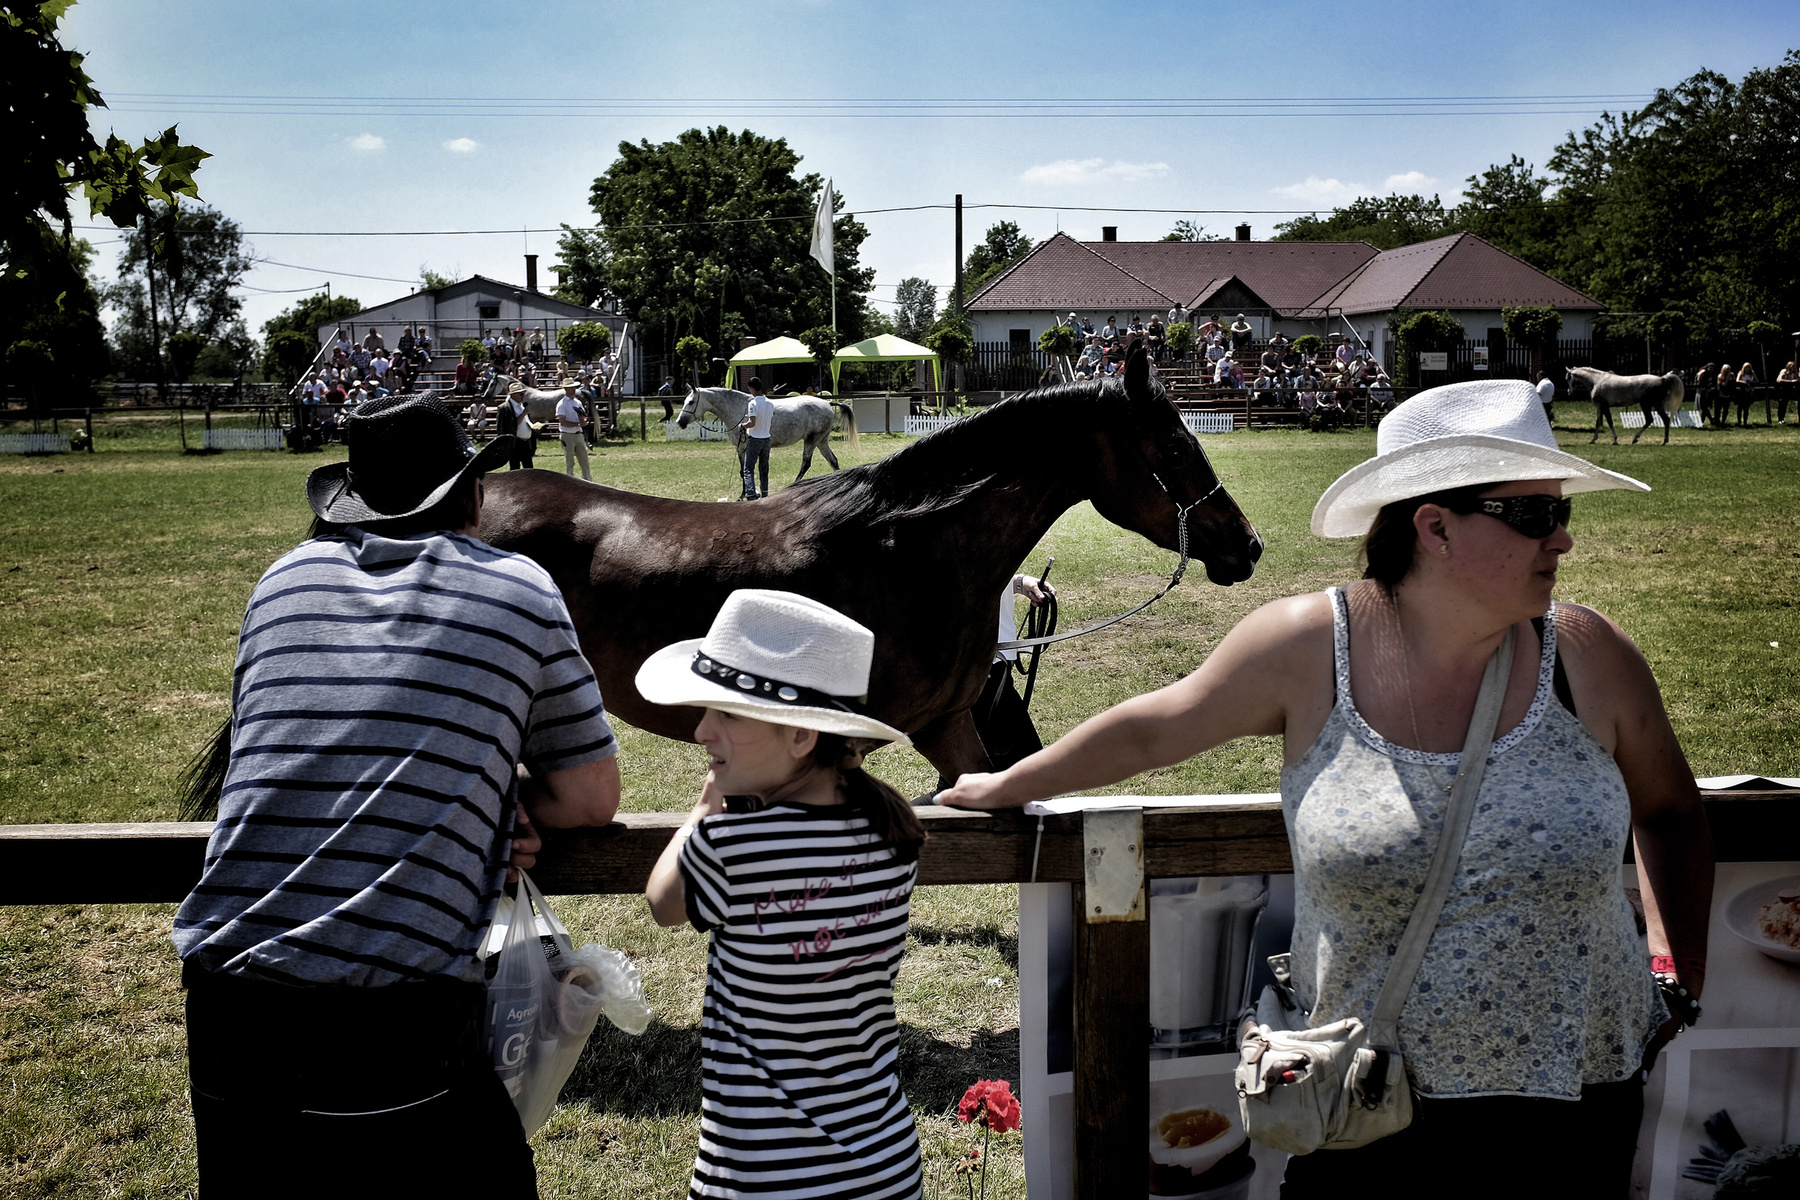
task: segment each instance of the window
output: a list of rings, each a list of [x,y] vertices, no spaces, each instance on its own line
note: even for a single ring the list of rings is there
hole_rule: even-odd
[[[483,304],[478,306],[478,314],[481,319],[497,319],[499,315],[499,303],[492,304]]]
[[[1029,350],[1031,342],[1031,331],[1027,329],[1009,329],[1009,336],[1010,348],[1015,352]]]

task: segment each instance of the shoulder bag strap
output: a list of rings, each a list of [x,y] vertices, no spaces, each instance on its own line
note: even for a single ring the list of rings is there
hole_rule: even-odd
[[[1509,678],[1515,643],[1514,630],[1509,627],[1486,669],[1452,789],[1440,839],[1418,901],[1400,941],[1372,1014],[1370,1035],[1376,1045],[1396,1046],[1398,1020],[1451,887],[1463,844],[1472,817]]]

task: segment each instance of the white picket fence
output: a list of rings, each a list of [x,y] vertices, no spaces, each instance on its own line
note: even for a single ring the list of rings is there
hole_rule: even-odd
[[[1235,429],[1234,416],[1231,412],[1207,411],[1186,411],[1181,414],[1184,423],[1190,431],[1197,435],[1204,433],[1222,433],[1231,432]]]
[[[675,421],[665,422],[665,441],[730,441],[723,421],[709,419],[691,422],[685,430]]]
[[[946,416],[917,416],[909,415],[904,418],[903,432],[905,436],[922,436],[947,427],[962,418]]]
[[[1641,409],[1634,409],[1629,411],[1615,410],[1620,426],[1624,428],[1635,429],[1643,428],[1645,424],[1645,417]],[[1672,426],[1678,428],[1701,428],[1698,409],[1684,408],[1675,415]],[[1662,423],[1659,417],[1653,423],[1659,429]]]
[[[225,428],[204,430],[203,447],[209,450],[280,450],[284,448],[284,431],[278,428],[266,427],[262,428]]]
[[[71,449],[70,436],[59,433],[32,433],[28,434],[0,434],[0,454],[38,454],[69,453]]]

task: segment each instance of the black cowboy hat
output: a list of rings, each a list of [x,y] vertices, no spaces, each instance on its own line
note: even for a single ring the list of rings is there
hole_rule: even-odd
[[[308,503],[320,518],[336,524],[389,520],[415,515],[437,504],[463,479],[489,471],[508,461],[514,439],[509,435],[500,436],[478,451],[449,409],[433,398],[407,394],[367,401],[344,421],[344,439],[349,449],[348,461],[320,466],[307,479]]]

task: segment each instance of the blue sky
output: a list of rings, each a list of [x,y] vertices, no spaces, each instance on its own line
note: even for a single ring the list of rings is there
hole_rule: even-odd
[[[63,26],[111,106],[94,124],[135,140],[179,120],[183,138],[214,152],[198,176],[204,199],[241,223],[260,258],[244,308],[251,328],[321,282],[372,304],[404,293],[421,268],[519,281],[525,251],[555,261],[554,233],[408,237],[275,236],[278,231],[521,230],[590,222],[587,189],[625,140],[661,141],[690,126],[722,123],[784,138],[858,210],[942,203],[1046,205],[1044,210],[977,209],[965,218],[965,250],[994,220],[1011,219],[1040,239],[1060,228],[1085,238],[1114,223],[1125,240],[1160,237],[1182,215],[1085,212],[1094,207],[1179,209],[1220,234],[1246,219],[1260,239],[1284,216],[1262,210],[1328,208],[1360,193],[1441,192],[1449,203],[1466,177],[1516,152],[1539,165],[1564,134],[1707,66],[1736,78],[1800,45],[1800,5],[1788,0],[1603,3],[1186,3],[865,3],[765,0],[754,3],[239,3],[81,0]],[[880,300],[906,275],[923,275],[947,290],[952,268],[952,214],[927,210],[868,215],[864,261],[876,267]],[[1130,106],[1153,99],[1215,102],[1148,114]],[[100,245],[100,269],[109,274],[116,245]],[[992,105],[1023,102],[1016,115],[997,115]]]

